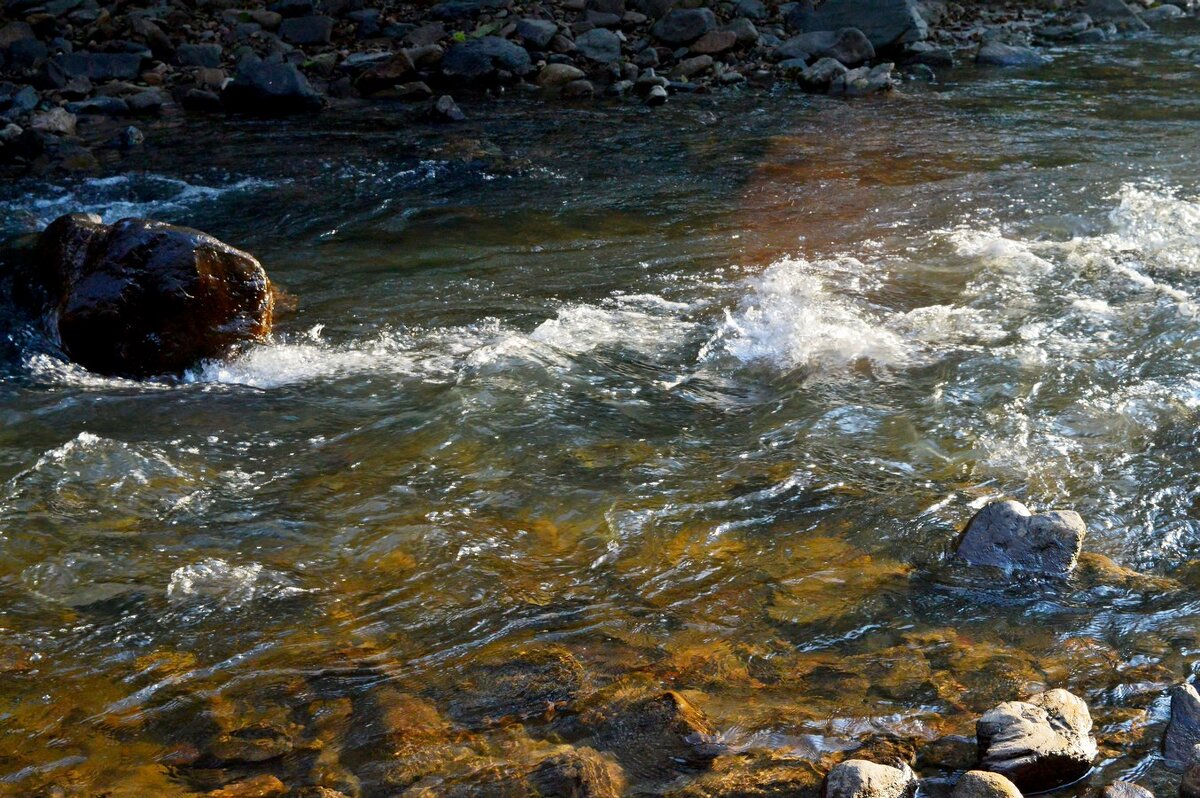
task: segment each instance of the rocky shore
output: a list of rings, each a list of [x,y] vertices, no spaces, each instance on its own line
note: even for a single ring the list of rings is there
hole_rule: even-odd
[[[328,113],[366,103],[384,104],[417,123],[461,121],[469,114],[486,114],[486,96],[524,91],[550,102],[618,102],[657,106],[680,94],[784,88],[851,97],[893,91],[908,81],[936,81],[940,71],[962,67],[1036,67],[1048,61],[1041,45],[1096,43],[1170,23],[1193,13],[1189,0],[1147,7],[1126,5],[1122,0],[1092,0],[1077,7],[1063,2],[966,4],[934,0],[838,0],[768,3],[761,0],[547,0],[447,0],[429,5],[358,0],[279,0],[263,5],[230,0],[149,4],[84,0],[7,0],[0,15],[0,165],[11,171],[96,171],[98,149],[124,152],[143,145],[147,126],[186,115],[231,113],[273,115]]]

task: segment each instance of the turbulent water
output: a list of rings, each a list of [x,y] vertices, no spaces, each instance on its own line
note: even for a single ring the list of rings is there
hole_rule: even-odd
[[[248,773],[274,773],[290,785],[320,783],[331,765],[302,744],[327,707],[389,685],[436,708],[475,755],[514,768],[549,742],[589,742],[541,718],[496,725],[510,697],[476,673],[544,649],[575,658],[598,693],[618,685],[680,690],[706,713],[737,756],[796,762],[883,743],[920,748],[925,776],[949,777],[955,766],[927,753],[934,739],[971,734],[980,711],[1048,687],[1068,687],[1090,703],[1102,752],[1091,783],[1131,777],[1170,795],[1175,783],[1157,755],[1169,686],[1190,676],[1200,659],[1200,98],[1199,31],[1188,29],[1054,54],[1054,65],[1036,72],[970,72],[887,99],[842,103],[793,95],[681,99],[662,109],[547,107],[507,99],[462,128],[403,129],[385,112],[335,123],[239,123],[235,130],[165,131],[117,176],[0,187],[0,233],[21,234],[69,210],[151,216],[198,227],[255,253],[299,304],[272,342],[198,368],[181,382],[140,383],[97,377],[64,362],[43,341],[14,329],[0,380],[0,671],[0,789],[19,794],[187,795]],[[982,502],[1001,495],[1082,513],[1091,557],[1068,582],[1005,578],[951,562],[954,535]],[[386,727],[351,714],[324,745],[344,749],[339,772],[373,796],[401,791],[376,771]],[[213,735],[248,724],[286,730],[296,747],[283,758],[221,770],[204,758]],[[646,774],[631,768],[632,789],[663,791],[709,777]]]

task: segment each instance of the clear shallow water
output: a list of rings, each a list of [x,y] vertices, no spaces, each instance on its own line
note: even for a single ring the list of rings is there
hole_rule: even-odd
[[[230,131],[159,132],[160,142],[119,177],[3,187],[3,232],[20,233],[69,210],[148,215],[196,226],[255,253],[300,305],[272,343],[197,369],[183,384],[141,384],[90,376],[17,334],[0,383],[0,590],[2,597],[0,788],[22,796],[54,784],[73,794],[184,795],[246,773],[274,773],[291,785],[328,781],[331,765],[304,746],[330,706],[351,702],[323,745],[369,796],[399,794],[377,766],[392,756],[386,722],[360,707],[383,684],[432,704],[471,753],[515,769],[550,743],[589,743],[583,731],[532,713],[498,729],[477,706],[504,707],[503,689],[477,673],[548,647],[581,663],[590,695],[621,688],[684,690],[743,758],[766,751],[789,762],[882,743],[919,748],[944,735],[969,734],[980,711],[1039,689],[1066,686],[1091,704],[1102,753],[1094,783],[1132,776],[1169,795],[1175,784],[1155,756],[1169,685],[1191,675],[1200,647],[1200,534],[1196,484],[1200,348],[1200,72],[1188,55],[1200,36],[1189,31],[1058,55],[1039,73],[963,73],[936,90],[847,105],[781,94],[674,102],[665,109],[551,109],[507,100],[495,121],[455,129],[403,130],[384,114],[335,122],[344,130],[245,122]],[[1090,528],[1085,550],[1098,554],[1070,582],[1009,581],[947,561],[955,533],[980,503],[1000,494],[1081,511]],[[293,751],[255,766],[189,766],[218,732],[256,724],[288,734]],[[668,776],[631,769],[633,789],[662,792]],[[922,755],[925,775],[947,775],[948,766]]]

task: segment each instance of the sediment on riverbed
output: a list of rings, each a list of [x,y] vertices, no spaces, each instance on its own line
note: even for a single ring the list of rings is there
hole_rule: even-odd
[[[905,83],[936,83],[949,69],[977,66],[1035,68],[1047,62],[1046,50],[1065,44],[1092,44],[1141,33],[1194,14],[1190,0],[1150,7],[1113,0],[1085,3],[955,3],[942,0],[835,0],[774,3],[757,0],[547,0],[450,0],[422,5],[364,0],[277,0],[268,4],[230,0],[167,4],[107,3],[94,0],[7,0],[0,16],[0,166],[11,171],[95,171],[144,145],[146,132],[165,119],[177,123],[194,115],[234,113],[255,115],[330,114],[365,104],[377,104],[418,124],[454,124],[489,111],[486,99],[507,92],[526,93],[551,103],[663,104],[674,97],[720,91],[790,90],[854,97],[904,90]]]

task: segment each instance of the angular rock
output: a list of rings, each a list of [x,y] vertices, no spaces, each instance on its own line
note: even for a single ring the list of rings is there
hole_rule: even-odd
[[[30,128],[35,131],[60,135],[73,136],[76,131],[76,116],[63,108],[55,108],[48,111],[32,115],[30,123]]]
[[[1022,798],[1022,794],[1011,781],[1002,775],[985,771],[972,770],[964,774],[955,785],[950,798]]]
[[[288,18],[283,20],[279,27],[279,34],[284,40],[293,44],[304,45],[313,45],[326,44],[330,42],[333,28],[333,21],[329,16],[308,16]]]
[[[438,98],[433,107],[432,112],[432,116],[436,119],[452,122],[464,121],[466,117],[452,97],[449,95],[443,95]]]
[[[983,44],[979,49],[975,59],[976,64],[983,66],[1010,67],[1028,67],[1041,66],[1049,63],[1050,59],[1042,55],[1032,48],[1012,45],[996,41]]]
[[[928,35],[928,26],[917,10],[914,0],[829,0],[812,12],[802,12],[796,20],[798,26],[803,32],[826,31],[836,31],[849,27],[856,28],[863,32],[877,51],[908,43],[924,40]]]
[[[486,36],[479,39],[456,44],[447,51],[441,62],[442,74],[449,79],[464,82],[495,80],[501,71],[522,77],[534,68],[528,52],[517,44],[496,36]]]
[[[130,112],[137,114],[150,114],[159,112],[168,101],[166,93],[159,89],[152,88],[138,93],[128,98],[127,102]]]
[[[707,32],[692,44],[691,51],[698,54],[718,55],[734,48],[738,43],[737,35],[734,31],[718,30]]]
[[[814,64],[802,70],[798,77],[801,84],[811,91],[822,92],[827,92],[835,81],[848,73],[847,67],[835,59],[827,57],[821,59]]]
[[[712,68],[713,64],[713,60],[711,56],[707,55],[698,55],[683,60],[675,67],[674,74],[678,76],[689,79],[705,72]]]
[[[706,8],[677,8],[670,11],[655,23],[652,29],[653,35],[662,42],[675,46],[688,45],[718,26],[716,18],[712,11]]]
[[[776,51],[777,56],[788,59],[800,58],[810,62],[815,58],[833,58],[850,67],[859,65],[874,58],[876,54],[873,45],[862,32],[855,28],[846,28],[839,31],[819,31],[802,34],[783,43]]]
[[[618,35],[609,30],[601,28],[595,28],[576,37],[575,44],[578,51],[588,59],[596,62],[605,64],[617,62],[621,57],[621,40]]]
[[[1052,511],[1034,515],[1019,501],[991,501],[972,518],[958,543],[956,555],[971,564],[992,566],[1008,570],[1023,570],[1058,576],[1068,575],[1075,566],[1087,528],[1078,514],[1072,511]]]
[[[892,75],[895,65],[889,62],[870,67],[861,67],[847,72],[835,78],[829,88],[829,94],[834,95],[852,97],[858,97],[888,91],[894,88],[895,84]]]
[[[324,100],[312,87],[304,76],[294,64],[259,59],[257,56],[248,56],[239,63],[236,77],[223,90],[222,98],[226,105],[232,109],[256,114],[279,114],[302,113],[319,111],[324,106]]]
[[[416,68],[409,54],[403,50],[392,55],[382,62],[376,63],[364,70],[355,82],[355,86],[363,95],[368,95],[392,88],[412,78],[415,74]]]
[[[1084,701],[1061,688],[1031,696],[1027,701],[1012,701],[1003,703],[983,715],[976,726],[981,769],[1005,776],[1024,793],[1047,791],[1078,780],[1088,772],[1097,753],[1096,743],[1090,734],[1092,722]]]
[[[263,267],[251,256],[198,231],[147,220],[127,219],[107,226],[97,216],[80,214],[61,217],[46,228],[37,240],[34,256],[17,283],[17,298],[39,317],[70,359],[97,373],[135,377],[180,373],[202,360],[221,357],[242,342],[264,339],[271,331],[274,293]]]
[[[743,17],[734,20],[724,26],[723,30],[734,33],[737,46],[752,46],[758,43],[760,35],[755,25],[748,19]]]
[[[515,33],[521,37],[526,44],[538,50],[544,50],[558,32],[558,25],[551,20],[525,18],[518,21]]]
[[[665,104],[668,100],[668,93],[666,88],[662,86],[652,86],[647,92],[644,100],[644,104],[650,107],[655,107]]]
[[[1121,781],[1116,781],[1104,787],[1100,794],[1100,798],[1154,798],[1153,793],[1146,789],[1140,786],[1129,782]]]
[[[1192,748],[1180,785],[1179,794],[1180,798],[1200,798],[1200,744]]]
[[[1190,760],[1194,746],[1200,743],[1200,694],[1192,684],[1186,683],[1174,686],[1170,693],[1170,719],[1163,736],[1163,756],[1174,769],[1182,769]]]
[[[859,759],[850,759],[837,764],[827,775],[823,787],[823,798],[905,798],[914,794],[918,784],[917,777],[907,765],[893,767]]]

